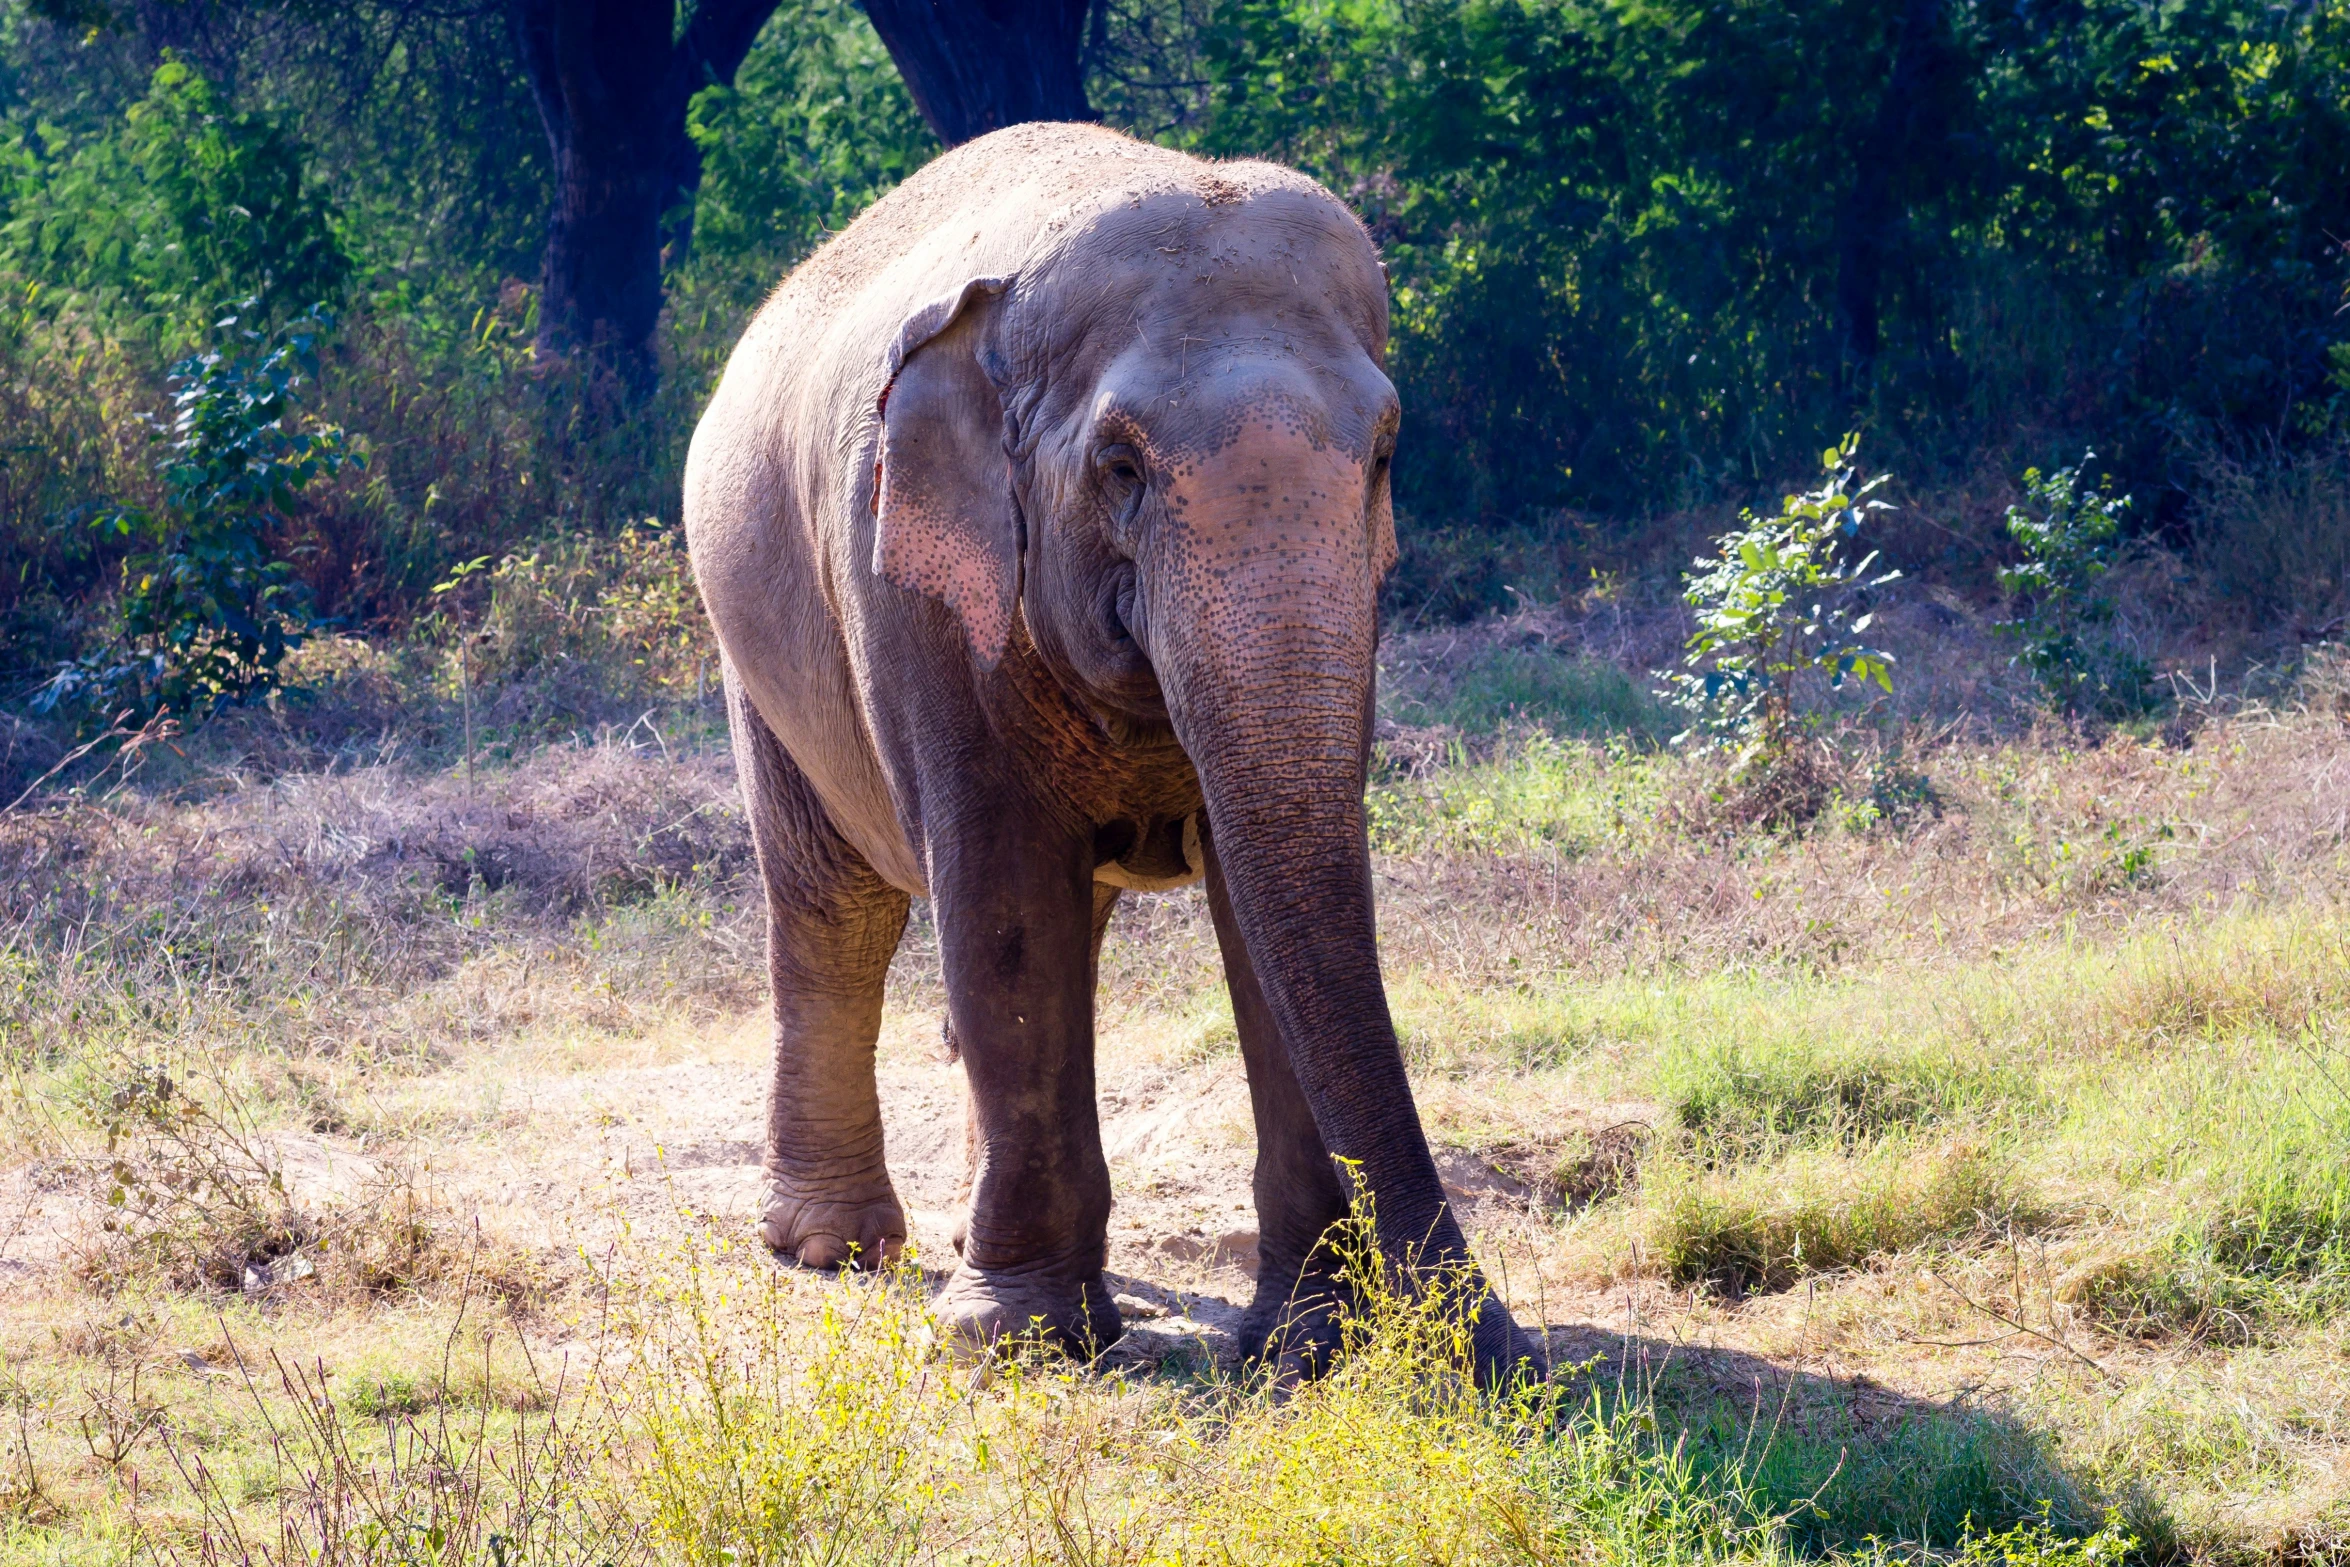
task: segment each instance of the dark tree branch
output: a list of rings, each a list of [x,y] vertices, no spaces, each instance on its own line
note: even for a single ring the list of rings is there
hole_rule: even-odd
[[[1091,0],[865,0],[866,14],[890,53],[927,124],[949,147],[1009,125],[1037,120],[1093,120],[1097,117],[1085,95],[1081,64]]]
[[[675,53],[685,79],[686,97],[706,86],[730,84],[765,21],[775,8],[776,0],[704,0],[691,18]]]
[[[1942,79],[1954,61],[1942,34],[1943,0],[1905,0],[1893,67],[1848,192],[1838,213],[1836,302],[1839,334],[1839,380],[1848,396],[1858,396],[1865,387],[1880,346],[1880,299],[1886,257],[1893,245],[1902,214],[1896,199],[1897,183],[1907,172],[1925,167],[1925,153],[1945,138],[1948,100]]]
[[[651,384],[664,259],[680,260],[690,239],[691,203],[700,183],[701,159],[685,128],[692,95],[708,86],[730,84],[777,0],[702,0],[676,37],[674,0],[506,0],[510,26],[553,153],[556,193],[545,255],[537,346],[543,354],[564,355],[585,350],[639,390]]]

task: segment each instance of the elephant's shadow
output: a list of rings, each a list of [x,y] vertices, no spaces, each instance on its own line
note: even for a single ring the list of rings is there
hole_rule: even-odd
[[[1814,1550],[1863,1547],[1871,1537],[1949,1550],[1969,1534],[2043,1518],[2067,1532],[2092,1532],[2113,1504],[2146,1521],[2156,1516],[2145,1495],[2103,1495],[2059,1465],[2050,1438],[1993,1404],[1964,1396],[1940,1399],[1901,1393],[1868,1377],[1804,1369],[1754,1354],[1584,1323],[1565,1323],[1542,1330],[1571,1421],[1625,1435],[1657,1464],[1679,1463],[1755,1516],[1782,1518],[1795,1545]],[[1216,1295],[1170,1290],[1147,1279],[1110,1274],[1129,1331],[1102,1359],[1133,1374],[1193,1381],[1232,1374],[1240,1306]]]

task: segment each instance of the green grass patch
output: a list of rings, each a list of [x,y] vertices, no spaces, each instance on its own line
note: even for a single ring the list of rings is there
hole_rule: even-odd
[[[1383,708],[1394,722],[1416,726],[1448,726],[1469,734],[1489,733],[1507,726],[1544,730],[1554,735],[1590,738],[1620,736],[1653,747],[1681,727],[1647,687],[1610,660],[1559,653],[1545,648],[1494,645],[1449,670],[1401,669],[1389,673],[1383,685]]]
[[[2090,1561],[2119,1545],[2081,1485],[2063,1469],[2045,1435],[1989,1409],[1887,1401],[1869,1409],[1851,1399],[1758,1384],[1744,1401],[1725,1400],[1709,1389],[1684,1402],[1668,1372],[1655,1395],[1686,1431],[1686,1448],[1701,1473],[1731,1475],[1756,1504],[1785,1521],[1789,1542],[1805,1554],[1867,1555],[1892,1541],[1927,1542],[1963,1559],[1980,1559],[1996,1530],[2021,1529],[2012,1539],[2065,1558],[2082,1551]]]
[[[2084,1117],[2077,1134],[2086,1144],[2108,1143],[2136,1179],[2162,1194],[2150,1242],[2100,1260],[2075,1275],[2067,1292],[2114,1330],[2139,1336],[2238,1339],[2294,1322],[2320,1322],[2350,1309],[2350,1054],[2313,1027],[2286,1041],[2260,1030],[2169,1062],[2139,1093],[2118,1098],[2100,1116]]]
[[[1709,1172],[1659,1158],[1645,1174],[1646,1246],[1662,1272],[1681,1285],[1707,1283],[1730,1295],[1787,1288],[1807,1275],[1844,1270],[1930,1243],[1960,1242],[2031,1220],[2034,1206],[2003,1155],[1966,1142],[1925,1147],[1907,1139],[1887,1139],[1856,1155],[1811,1149],[1765,1164]]]

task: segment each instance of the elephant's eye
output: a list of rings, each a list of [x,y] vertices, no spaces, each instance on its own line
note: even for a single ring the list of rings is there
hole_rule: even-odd
[[[1130,513],[1144,486],[1145,478],[1140,456],[1132,446],[1121,443],[1106,447],[1099,454],[1097,462],[1113,511],[1123,518]]]

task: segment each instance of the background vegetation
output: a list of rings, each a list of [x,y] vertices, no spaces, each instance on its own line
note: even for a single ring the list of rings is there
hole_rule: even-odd
[[[1889,6],[1656,0],[1159,0],[1099,8],[1088,51],[1093,95],[1110,122],[1206,152],[1290,158],[1353,201],[1385,248],[1396,290],[1395,367],[1412,419],[1398,473],[1408,540],[1398,610],[1444,620],[1566,590],[1689,541],[1671,519],[1771,497],[1848,429],[1925,504],[1891,560],[1985,594],[2013,554],[1998,513],[2023,467],[2057,470],[2092,446],[2131,506],[2124,525],[2201,570],[2247,627],[2322,632],[2345,608],[2346,260],[2334,237],[2350,232],[2350,19],[2339,5],[1972,0]],[[550,176],[544,138],[497,10],[372,0],[346,7],[150,5],[99,28],[0,9],[0,323],[5,660],[13,691],[104,633],[121,550],[82,525],[96,510],[152,501],[141,419],[165,403],[165,373],[228,302],[255,295],[271,317],[326,303],[342,314],[314,415],[365,441],[377,460],[282,518],[278,543],[321,615],[352,627],[405,628],[451,564],[560,530],[674,515],[674,472],[697,405],[746,314],[787,267],[936,150],[879,42],[848,0],[779,9],[731,85],[703,92],[689,118],[707,173],[668,257],[662,393],[619,412],[527,353]]]
[[[1551,1337],[1558,1387],[1478,1398],[1441,1313],[1376,1295],[1341,1374],[1300,1394],[1238,1377],[1225,1330],[1247,1284],[1248,1102],[1198,894],[1129,898],[1104,950],[1102,1105],[1119,1206],[1110,1259],[1131,1331],[1107,1367],[939,1356],[918,1270],[875,1283],[777,1272],[747,1241],[765,1060],[760,915],[707,634],[674,524],[683,443],[740,325],[780,274],[936,150],[882,46],[848,0],[780,6],[732,82],[692,102],[704,178],[665,258],[658,388],[630,396],[534,351],[548,147],[497,6],[0,2],[0,1562],[1433,1561],[2321,1564],[2350,1554],[2350,670],[2336,641],[2350,602],[2350,7],[2115,0],[1104,0],[1087,31],[1088,92],[1110,123],[1200,151],[1290,158],[1354,202],[1387,252],[1408,421],[1370,813],[1385,965],[1420,1107],[1490,1275]],[[935,1269],[961,1169],[934,940],[919,915],[892,978],[881,1058],[892,1160]]]

